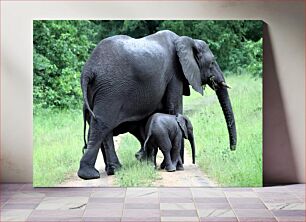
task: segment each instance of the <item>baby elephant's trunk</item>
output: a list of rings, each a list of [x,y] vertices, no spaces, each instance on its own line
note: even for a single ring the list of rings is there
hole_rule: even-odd
[[[188,136],[189,141],[191,146],[192,152],[192,163],[195,164],[195,144],[193,134],[192,134]]]

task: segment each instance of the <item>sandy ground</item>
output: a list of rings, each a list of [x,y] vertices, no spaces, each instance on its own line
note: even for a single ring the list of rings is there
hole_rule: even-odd
[[[185,150],[185,156],[184,171],[182,171],[168,172],[164,170],[158,169],[160,177],[160,179],[159,179],[153,183],[153,186],[160,187],[214,187],[219,186],[205,175],[196,164],[192,164],[192,160],[191,156],[188,151],[187,153]],[[158,155],[157,162],[158,168],[163,159],[163,157],[160,151],[159,150]]]

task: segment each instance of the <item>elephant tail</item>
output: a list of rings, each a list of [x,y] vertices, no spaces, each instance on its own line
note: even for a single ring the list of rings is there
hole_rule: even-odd
[[[81,82],[82,90],[83,94],[83,98],[87,109],[93,117],[95,120],[96,118],[96,117],[94,113],[90,107],[89,105],[87,91],[88,86],[89,82],[92,78],[92,75],[88,74],[85,69],[82,73]]]
[[[149,132],[147,136],[146,135],[146,139],[143,146],[143,149],[147,156],[152,150],[151,150],[152,148],[150,144],[150,140],[152,139],[152,133],[150,128],[149,131]],[[150,151],[149,152],[149,153],[146,152]],[[151,129],[151,126],[150,127]]]
[[[146,152],[148,147],[147,148],[148,144],[149,140],[150,140],[151,134],[149,134],[146,139],[144,143],[144,147],[143,145],[144,152]]]

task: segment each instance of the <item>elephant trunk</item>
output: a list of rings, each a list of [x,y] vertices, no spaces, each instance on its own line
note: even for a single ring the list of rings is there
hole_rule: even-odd
[[[230,144],[230,148],[231,150],[235,150],[236,149],[236,145],[237,139],[235,121],[234,116],[230,100],[227,89],[224,87],[220,87],[220,88],[216,90],[216,92],[218,99],[223,111],[227,125],[229,136]]]
[[[195,145],[194,138],[193,134],[189,134],[188,137],[188,139],[190,143],[192,151],[192,163],[195,164]]]

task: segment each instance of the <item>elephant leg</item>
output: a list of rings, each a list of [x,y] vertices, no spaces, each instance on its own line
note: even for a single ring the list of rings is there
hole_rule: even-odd
[[[157,157],[158,149],[156,146],[154,149],[154,162],[155,170],[157,167],[157,163],[156,161]]]
[[[171,156],[173,165],[177,167],[175,168],[178,170],[184,170],[183,165],[181,159],[181,153],[180,155],[181,147],[181,136],[177,136],[174,140],[173,145],[171,152]]]
[[[179,163],[178,161],[177,168],[178,169],[182,168],[183,170],[184,158],[184,139],[182,136],[181,140],[181,144],[180,153],[181,159],[180,157],[181,161]],[[183,114],[183,101],[181,100],[180,104],[177,110],[176,114]]]
[[[182,161],[183,164],[184,162],[184,139],[182,138],[181,146],[180,153]]]
[[[122,165],[120,163],[116,153],[115,150],[113,139],[113,134],[111,131],[106,137],[106,139],[102,142],[104,149],[106,160],[106,171],[107,175],[114,175],[115,171],[115,170],[119,169]]]
[[[154,164],[154,165],[156,169],[156,156],[158,148],[159,147],[157,147],[153,144],[149,142],[147,145],[147,147],[145,148],[147,156],[147,161],[148,161]]]
[[[145,126],[146,122],[141,122],[139,126],[134,129],[130,131],[131,134],[135,136],[140,143],[141,144],[141,148],[135,153],[135,156],[137,160],[143,160],[146,156],[146,155],[143,148],[146,137],[145,139]]]
[[[78,171],[78,176],[83,179],[87,180],[88,179],[95,179],[100,178],[100,175],[98,170],[94,167],[99,149],[99,147],[97,148],[91,148],[86,150],[80,162],[80,167]]]
[[[176,169],[179,170],[184,170],[183,164],[184,162],[184,138],[182,138],[181,137],[180,142],[178,146],[181,148],[179,148],[180,158],[181,161],[178,161],[176,164]],[[164,159],[161,164],[160,168],[163,169],[165,168],[165,164]]]
[[[166,90],[166,95],[164,107],[164,112],[173,115],[179,114],[183,114],[183,101],[182,97],[183,91],[183,85],[181,81],[183,80],[179,79],[175,76],[168,85],[167,89]],[[184,162],[184,139],[182,138],[180,153],[182,161],[183,164]],[[178,168],[182,167],[182,163],[178,163]]]
[[[163,152],[165,163],[165,168],[168,172],[172,172],[176,170],[176,167],[172,164],[171,155],[170,157],[170,152],[166,151],[164,152]]]
[[[165,165],[165,169],[169,172],[175,171],[176,169],[177,168],[173,165],[170,153],[172,146],[171,142],[169,138],[161,138],[158,142],[161,151],[162,151],[164,158]]]
[[[180,154],[179,156],[177,165],[176,170],[184,170],[183,164],[182,161]],[[180,166],[182,167],[177,167]]]
[[[161,170],[162,169],[165,169],[166,165],[165,159],[164,158],[160,165]]]
[[[80,166],[78,172],[78,176],[83,179],[95,179],[100,177],[99,171],[94,167],[97,158],[98,152],[102,142],[106,136],[109,130],[109,129],[105,127],[101,129],[98,125],[97,121],[93,120],[92,119],[90,126],[90,132],[89,136],[88,145],[86,151],[83,155],[80,162]]]
[[[101,146],[101,151],[102,153],[105,166],[105,172],[107,168],[107,164],[106,155],[105,148],[102,141]]]
[[[103,156],[103,160],[105,164],[105,170],[106,172],[107,164],[105,151],[105,148],[103,144],[103,143],[102,141],[100,148]],[[87,137],[87,141],[89,141],[90,137],[90,128],[89,128]]]
[[[180,150],[180,161],[178,161],[176,166],[177,170],[184,170],[183,164],[184,162],[184,138],[181,139]]]

